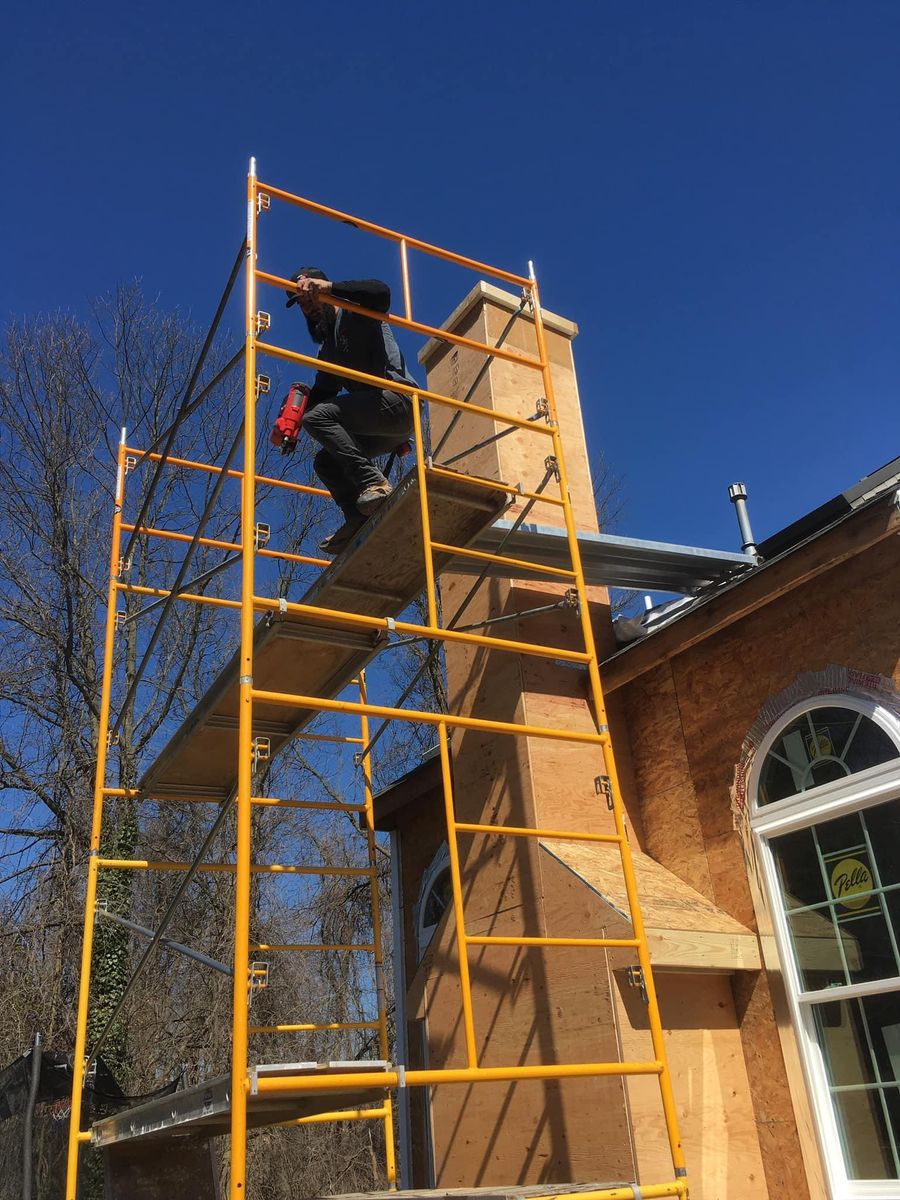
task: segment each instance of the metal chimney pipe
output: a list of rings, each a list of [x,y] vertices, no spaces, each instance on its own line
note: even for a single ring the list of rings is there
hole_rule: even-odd
[[[742,549],[745,553],[758,557],[758,549],[754,538],[747,507],[747,489],[744,483],[737,482],[730,485],[728,489],[729,499],[734,503],[742,541]]]

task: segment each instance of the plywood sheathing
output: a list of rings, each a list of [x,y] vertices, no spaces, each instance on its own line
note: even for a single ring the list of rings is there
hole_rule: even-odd
[[[635,1177],[622,1080],[614,1078],[486,1084],[466,1088],[446,1086],[432,1089],[437,1177],[441,1185],[584,1180],[598,1176],[621,1180]],[[570,950],[539,951],[524,948],[473,948],[470,957],[478,1050],[483,1065],[614,1060],[619,1055],[605,955],[587,959]],[[411,991],[429,1031],[429,1059],[434,1068],[465,1063],[453,914],[448,910],[428,950]],[[562,907],[565,921],[592,918],[578,891],[561,870],[548,887],[552,908]],[[572,970],[573,954],[583,960]]]
[[[507,1178],[582,1178],[607,1173],[616,1155],[624,1178],[634,1169],[626,1086],[620,1080],[476,1089],[461,1097],[448,1088],[435,1092],[434,1122],[439,1183],[470,1182],[473,1155],[478,1147],[478,1170],[507,1170]],[[498,1054],[541,1052],[537,1061],[586,1061],[599,1038],[600,1058],[621,1059],[621,1016],[613,982],[613,968],[628,956],[555,949],[472,948],[473,994],[480,1048],[490,1062]],[[603,756],[596,747],[467,731],[452,738],[457,811],[461,820],[612,832],[612,817],[594,791],[594,777],[604,772]],[[627,936],[631,929],[618,910],[557,857],[532,844],[500,837],[463,837],[461,851],[468,932],[579,935],[586,931]],[[566,729],[596,731],[585,670],[548,661],[452,645],[446,654],[451,710]],[[410,999],[427,1023],[432,1064],[464,1059],[451,917],[447,917],[414,977]],[[699,894],[694,902],[713,928],[702,932],[674,919],[660,927],[657,947],[669,963],[727,970],[758,963],[758,948],[749,932]],[[568,330],[559,329],[548,339],[578,527],[596,531],[597,525]],[[460,467],[535,488],[552,447],[548,440],[516,434],[466,457]],[[491,580],[466,612],[468,622],[557,601],[566,585],[510,579]],[[537,375],[496,361],[474,397],[477,403],[526,417],[535,410]],[[567,609],[498,626],[501,637],[582,649],[577,614]],[[482,287],[461,307],[459,331],[483,341],[497,336],[517,300]],[[427,354],[430,389],[461,396],[483,360],[470,352],[434,345]],[[499,430],[464,414],[442,453],[450,455]],[[443,612],[452,616],[475,573],[442,580]],[[644,839],[628,752],[623,755],[622,787],[632,811],[636,840]],[[654,1079],[655,1111],[635,1124],[638,1138],[664,1136],[658,1087]],[[595,588],[591,596],[601,635],[611,644],[606,592]],[[531,322],[520,320],[507,344],[526,352],[533,349]],[[752,1132],[753,1118],[745,1080],[732,1105]],[[561,526],[560,510],[538,505],[529,520]],[[434,444],[450,418],[437,406],[431,412]],[[700,1198],[720,1197],[697,1180],[692,1184]],[[670,875],[666,895],[673,899],[684,887]],[[702,1111],[691,1128],[700,1136],[705,1118]],[[671,1178],[671,1162],[653,1178]],[[695,1050],[691,1044],[684,1058],[685,1071]],[[758,1157],[741,1178],[759,1168]],[[610,719],[622,726],[622,710]],[[597,1112],[603,1113],[598,1143]]]
[[[690,641],[703,610],[685,620],[689,645],[676,654],[677,624],[659,635],[666,651],[620,686],[629,723],[647,847],[654,857],[742,924],[758,929],[768,969],[759,979],[734,979],[741,1033],[771,1193],[824,1196],[819,1155],[768,917],[756,877],[752,846],[744,846],[733,826],[729,791],[742,740],[764,702],[806,671],[816,671],[833,662],[898,679],[896,619],[900,580],[895,538],[885,535],[899,525],[887,504],[881,511],[864,511],[777,565],[780,592],[732,621],[727,612],[741,612],[741,590],[763,584],[765,571],[736,588],[715,611],[723,623],[702,640]],[[627,678],[618,660],[608,666],[615,679]],[[636,647],[645,659],[652,648]]]
[[[691,1194],[706,1200],[738,1200],[791,1194],[767,1189],[765,1169],[750,1096],[750,1089],[728,976],[720,975],[661,974],[658,978],[658,994],[669,1062],[676,1085],[676,1100],[688,1164]],[[630,1077],[627,1083],[641,1180],[662,1179],[672,1168],[664,1127],[659,1118],[658,1082],[652,1077]],[[638,989],[628,986],[622,972],[616,972],[616,1001],[623,1055],[628,1059],[647,1055],[649,1042],[645,1006]]]
[[[442,1184],[630,1177],[631,1163],[623,1091],[620,1082],[569,1080],[433,1089],[437,1181]],[[573,986],[564,961],[532,948],[472,947],[470,964],[479,1048],[483,1063],[581,1061],[594,1052],[600,1061],[617,1057],[608,979],[604,972],[584,991]],[[453,733],[454,789],[459,821],[532,826],[552,818],[576,819],[565,794],[584,796],[599,811],[592,780],[603,767],[597,749],[468,730]],[[489,718],[593,730],[582,672],[524,657],[465,646],[447,646],[446,658],[451,710]],[[542,935],[547,929],[541,855],[536,842],[497,836],[464,836],[459,839],[467,929],[473,935]],[[413,983],[411,1002],[419,1001],[428,1027],[430,1060],[434,1066],[465,1061],[452,917],[438,931]],[[550,439],[518,432],[456,464],[489,478],[505,479],[533,490],[544,475],[544,458],[553,451]],[[484,585],[466,612],[465,623],[559,600],[565,586],[500,579]],[[495,361],[474,398],[476,403],[529,417],[543,392],[539,376],[521,367],[502,373]],[[497,635],[541,644],[580,647],[574,611],[568,610],[498,627]],[[429,359],[429,388],[462,396],[484,359],[463,349],[436,349]],[[483,341],[497,338],[510,308],[484,303],[467,310],[458,331]],[[441,456],[448,456],[503,428],[464,413]],[[475,573],[443,578],[441,590],[445,618],[452,615],[474,581]],[[506,344],[528,351],[534,349],[533,326],[523,318]],[[587,1049],[582,1026],[596,999],[600,1007],[592,1050]],[[529,519],[558,525],[560,510],[540,505]],[[430,412],[435,444],[450,415],[435,405]],[[551,348],[553,360],[565,362],[575,388],[568,343]],[[612,1123],[609,1139],[598,1138],[597,1111]],[[590,498],[590,485],[579,490],[582,508]],[[507,516],[512,519],[522,506],[517,500]]]

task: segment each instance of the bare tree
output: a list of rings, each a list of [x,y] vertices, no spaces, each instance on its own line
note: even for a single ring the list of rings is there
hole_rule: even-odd
[[[9,983],[0,1013],[0,1055],[13,1059],[39,1027],[48,1045],[71,1046],[74,1031],[86,861],[91,819],[118,427],[127,425],[130,445],[147,446],[171,423],[199,348],[197,332],[179,315],[157,311],[132,286],[99,303],[88,323],[63,314],[11,324],[0,357],[0,850],[0,964]],[[175,604],[140,685],[135,676],[159,614],[152,597],[122,592],[112,710],[121,720],[107,782],[129,788],[205,689],[237,638],[207,605]],[[102,1051],[127,1091],[147,1091],[184,1063],[190,1083],[228,1068],[231,980],[162,951],[137,984]],[[273,966],[273,988],[254,997],[255,1019],[292,1020],[285,1003],[344,1022],[370,1018],[372,966],[327,955],[286,956]],[[371,917],[356,878],[348,892],[327,888],[318,896],[254,885],[253,936],[265,942],[346,939],[371,941]],[[209,805],[145,804],[110,799],[105,808],[103,853],[112,857],[191,858],[210,825]],[[254,817],[254,850],[259,859],[361,866],[365,840],[345,818],[293,812]],[[232,955],[234,887],[221,877],[200,874],[190,886],[168,932],[228,964]],[[101,920],[96,929],[89,1042],[106,1027],[142,947],[127,930]],[[180,433],[173,452],[181,458],[218,462],[241,425],[240,375],[216,388],[198,418]],[[165,469],[144,526],[180,531],[194,529],[215,484],[214,474]],[[101,898],[115,911],[153,929],[170,903],[177,876],[103,871]],[[272,545],[306,554],[324,505],[305,494],[259,489],[260,517],[272,525]],[[370,1173],[379,1133],[361,1126],[333,1130],[336,1145],[355,1147],[350,1154],[325,1154],[308,1173],[311,1190],[327,1191],[338,1167],[355,1187],[364,1180],[350,1162]],[[185,543],[140,535],[126,580],[137,587],[166,588],[173,580]],[[289,756],[279,768],[284,795],[328,794],[330,767],[312,754]],[[317,569],[300,563],[260,560],[260,589],[275,595],[297,594]],[[239,488],[225,487],[204,534],[232,544],[239,539]],[[282,460],[266,442],[266,421],[260,421],[260,471],[308,481],[309,453]],[[319,1045],[314,1056],[366,1056],[370,1032],[337,1034],[332,1045]],[[255,1054],[298,1058],[297,1036],[281,1034],[275,1045],[260,1036]],[[127,476],[126,520],[133,518],[150,463]],[[219,564],[230,552],[203,544],[190,570],[196,576]],[[237,583],[218,573],[192,590],[221,594]],[[310,1135],[300,1130],[291,1143],[295,1174]],[[227,823],[214,850],[225,857],[233,846],[233,825]],[[226,360],[224,346],[207,366],[206,379]],[[254,1153],[253,1160],[265,1177],[267,1156]]]

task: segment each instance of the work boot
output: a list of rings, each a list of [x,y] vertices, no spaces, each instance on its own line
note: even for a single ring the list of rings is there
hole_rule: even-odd
[[[392,485],[386,480],[382,483],[373,485],[365,489],[356,500],[356,508],[365,516],[369,516],[377,510],[387,499],[393,491]]]
[[[319,543],[319,549],[323,554],[336,555],[345,548],[365,522],[361,516],[350,516],[339,529]]]

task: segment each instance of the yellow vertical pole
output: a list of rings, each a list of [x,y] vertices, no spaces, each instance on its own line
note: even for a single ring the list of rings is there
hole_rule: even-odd
[[[400,244],[401,258],[401,271],[404,301],[405,316],[407,320],[412,320],[412,308],[410,282],[408,260],[408,250],[406,238],[401,238]]]
[[[606,772],[611,783],[615,829],[620,838],[621,860],[631,919],[638,944],[637,951],[648,1002],[648,1020],[655,1059],[662,1063],[662,1070],[658,1076],[665,1121],[675,1175],[680,1180],[686,1176],[685,1162],[659,1010],[626,825],[597,656],[564,458],[537,284],[533,269],[529,264],[538,355],[542,364],[543,383],[553,426],[553,445],[559,471],[568,547],[574,574],[584,646],[589,655],[588,670],[593,702],[603,741],[602,745]]]
[[[230,1199],[238,1200],[246,1195],[246,1143],[248,1076],[249,941],[251,869],[252,719],[254,595],[256,430],[256,333],[257,183],[255,158],[251,158],[247,184],[247,247],[245,289],[246,309],[245,342],[245,412],[241,523],[242,567],[237,816],[233,996],[233,1031],[231,1077]]]
[[[376,993],[378,1000],[378,1030],[380,1059],[389,1060],[389,1047],[387,1021],[387,1008],[383,958],[383,942],[377,860],[371,761],[370,753],[363,753],[361,760],[364,787],[365,817],[368,867],[372,873],[370,877]],[[385,1094],[384,1105],[385,1164],[387,1181],[392,1191],[397,1189],[397,1176],[393,1121],[393,1104],[389,1094]],[[362,746],[368,746],[369,740],[368,714],[364,710],[360,715]],[[367,704],[367,691],[365,673],[360,671],[359,690],[361,704]],[[395,936],[403,936],[401,931],[395,931]]]
[[[90,849],[85,905],[84,927],[73,1070],[73,1081],[67,1161],[66,1200],[76,1200],[80,1144],[85,1139],[80,1135],[93,943],[98,873],[108,750],[112,679],[114,656],[119,577],[121,573],[121,530],[124,493],[126,431],[122,428],[118,452],[111,543],[110,566],[101,691]]]
[[[448,847],[459,963],[460,985],[467,1059],[467,1065],[474,1068],[478,1065],[463,901],[453,793],[451,764],[446,722],[439,722],[438,727]],[[438,628],[438,618],[433,551],[427,493],[427,474],[419,396],[413,395],[414,428],[426,588],[428,623],[431,628]]]

